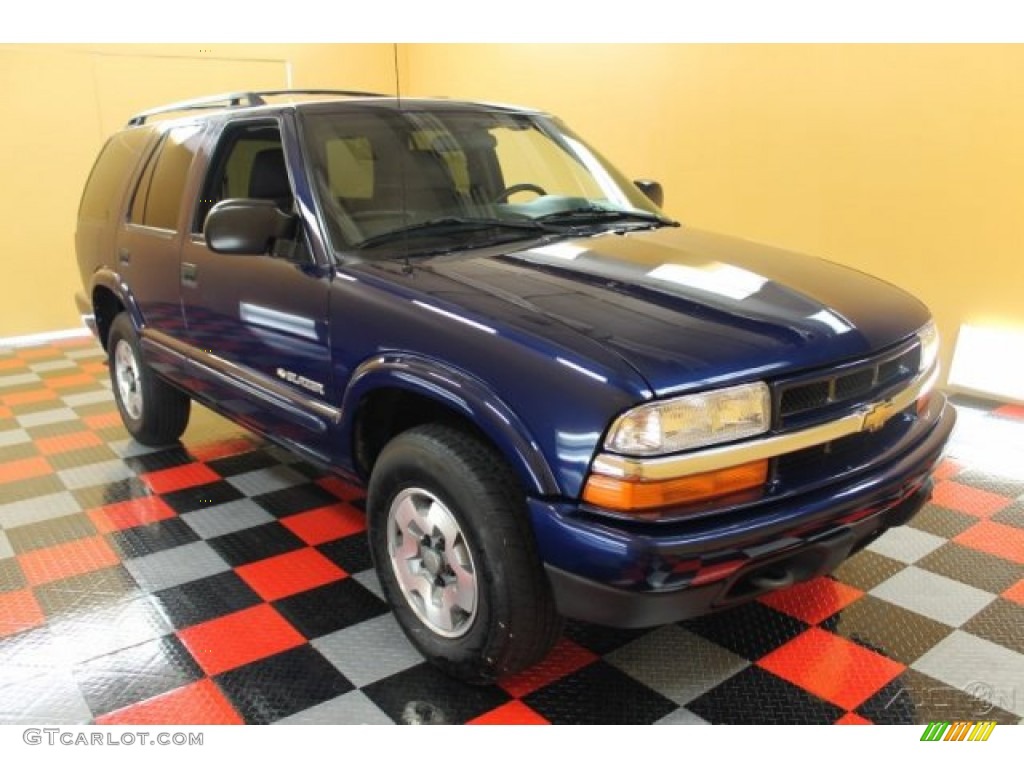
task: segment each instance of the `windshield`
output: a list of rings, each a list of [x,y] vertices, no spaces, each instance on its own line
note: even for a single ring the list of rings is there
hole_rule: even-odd
[[[313,180],[337,251],[435,251],[478,246],[561,233],[577,234],[590,228],[657,226],[672,224],[645,195],[556,120],[543,116],[477,108],[405,109],[363,104],[304,114],[303,133],[312,165]]]

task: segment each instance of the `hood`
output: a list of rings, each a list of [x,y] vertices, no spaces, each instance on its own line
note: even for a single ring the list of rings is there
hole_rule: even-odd
[[[484,308],[492,316],[497,305],[509,308],[502,321],[520,323],[525,314],[563,325],[614,353],[640,374],[658,396],[825,366],[875,353],[910,336],[930,319],[926,307],[905,292],[878,279],[834,263],[728,237],[682,228],[625,233],[606,233],[495,255],[439,257],[415,263],[451,288],[430,292],[438,299],[455,302],[471,312]]]

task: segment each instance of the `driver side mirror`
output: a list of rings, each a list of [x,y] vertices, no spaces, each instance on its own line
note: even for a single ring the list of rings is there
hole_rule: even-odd
[[[664,198],[663,188],[658,181],[647,179],[639,179],[634,181],[635,186],[646,196],[660,208],[663,204]]]
[[[207,246],[214,252],[227,254],[256,255],[269,253],[275,240],[289,236],[293,228],[295,217],[280,210],[273,200],[247,199],[228,199],[216,204],[207,215],[204,226],[204,236]]]

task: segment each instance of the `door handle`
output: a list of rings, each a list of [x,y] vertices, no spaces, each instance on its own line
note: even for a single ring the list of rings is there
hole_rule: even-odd
[[[181,267],[181,279],[182,283],[193,285],[197,284],[198,271],[197,266],[194,264],[186,262],[182,262]]]

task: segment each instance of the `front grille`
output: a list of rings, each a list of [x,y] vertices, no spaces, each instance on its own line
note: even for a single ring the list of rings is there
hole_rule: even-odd
[[[877,399],[897,387],[900,383],[909,381],[918,371],[920,358],[920,345],[915,341],[894,350],[823,374],[805,376],[776,384],[776,429],[804,426],[836,417],[838,411],[849,410],[860,404]]]

